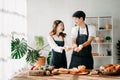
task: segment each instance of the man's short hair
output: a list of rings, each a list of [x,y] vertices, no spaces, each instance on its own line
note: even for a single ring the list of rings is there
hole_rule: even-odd
[[[72,16],[72,17],[81,18],[82,16],[83,20],[85,20],[86,14],[82,11],[76,11]]]

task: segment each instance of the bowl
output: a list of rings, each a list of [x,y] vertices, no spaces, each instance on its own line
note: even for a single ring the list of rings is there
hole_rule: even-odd
[[[104,41],[105,40],[101,37],[96,37],[95,40],[97,43],[103,43]]]

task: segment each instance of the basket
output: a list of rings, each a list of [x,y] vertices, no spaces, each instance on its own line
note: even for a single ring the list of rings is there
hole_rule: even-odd
[[[44,76],[45,75],[45,71],[43,70],[29,70],[29,75],[32,76]]]

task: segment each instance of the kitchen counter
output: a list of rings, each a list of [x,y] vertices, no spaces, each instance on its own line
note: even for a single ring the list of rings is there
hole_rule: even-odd
[[[79,75],[65,74],[61,74],[50,76],[29,76],[29,75],[28,71],[23,71],[25,72],[22,72],[19,74],[13,77],[11,80],[120,80],[120,75],[109,76],[107,75]]]

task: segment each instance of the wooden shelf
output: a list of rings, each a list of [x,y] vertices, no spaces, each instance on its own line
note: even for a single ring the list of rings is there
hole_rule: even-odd
[[[101,58],[110,57],[111,58],[113,56],[94,56],[92,57]]]

